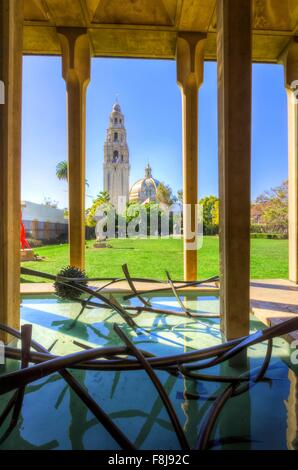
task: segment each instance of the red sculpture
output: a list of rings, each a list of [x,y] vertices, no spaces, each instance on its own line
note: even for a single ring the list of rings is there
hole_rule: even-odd
[[[21,249],[24,250],[26,248],[31,248],[27,240],[26,239],[26,232],[25,227],[22,220],[22,215],[21,213],[21,218],[20,233],[20,237]]]

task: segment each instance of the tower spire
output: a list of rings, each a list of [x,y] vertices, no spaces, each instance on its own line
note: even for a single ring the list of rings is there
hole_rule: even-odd
[[[124,123],[124,116],[118,101],[118,93],[116,96],[116,101],[113,105],[111,114],[110,112],[109,126],[107,130],[107,135],[104,147],[104,190],[109,193],[112,204],[117,208],[118,206],[119,198],[128,197],[129,189],[129,173],[130,169],[129,162],[129,152],[126,137],[126,131]]]
[[[152,169],[149,163],[149,160],[148,163],[146,167],[145,168],[145,178],[152,178]]]

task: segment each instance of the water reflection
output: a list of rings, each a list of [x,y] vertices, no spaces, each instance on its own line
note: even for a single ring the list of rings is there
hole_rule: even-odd
[[[113,322],[118,323],[137,346],[154,354],[165,355],[209,347],[222,341],[218,320],[185,318],[144,313],[136,318],[140,328],[136,331],[125,325],[119,315],[100,309],[86,310],[77,323],[72,322],[78,312],[78,306],[70,303],[59,304],[51,299],[26,299],[23,303],[22,317],[24,322],[32,322],[34,338],[48,347],[55,337],[58,341],[52,352],[56,354],[65,354],[78,349],[73,340],[94,346],[98,345],[109,346],[122,344],[113,329]],[[277,342],[274,347],[273,360],[268,372],[271,382],[261,383],[249,392],[228,402],[218,420],[211,442],[212,449],[235,449],[298,448],[297,424],[297,377],[280,358],[282,353],[282,346]],[[20,423],[8,440],[0,449],[118,449],[115,442],[82,403],[59,375],[55,374],[27,387]],[[97,372],[71,371],[79,381],[139,449],[178,449],[179,445],[168,416],[155,388],[143,371],[125,372]],[[168,392],[191,446],[195,445],[202,419],[212,403],[210,399],[222,390],[221,385],[173,376],[159,370],[158,376]],[[218,312],[218,298],[207,296],[194,297],[186,296],[182,300],[187,308],[207,313]],[[256,367],[261,363],[265,349],[265,345],[257,345],[249,351],[249,367]],[[153,297],[152,303],[163,308],[178,309],[177,301],[172,297]],[[227,374],[226,364],[209,372]],[[9,397],[0,397],[0,410],[4,408]],[[7,366],[10,371],[18,365],[11,360]],[[254,329],[262,326],[257,322],[253,322]]]

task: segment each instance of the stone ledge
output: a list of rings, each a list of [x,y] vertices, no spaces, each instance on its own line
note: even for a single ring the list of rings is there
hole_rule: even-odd
[[[251,288],[250,292],[251,302],[251,311],[260,321],[269,326],[276,325],[294,316],[298,315],[298,286],[295,284],[287,280],[274,280],[255,280],[251,281]],[[285,336],[285,339],[290,343],[293,341],[298,339],[298,331],[295,331]]]
[[[54,288],[52,283],[22,283],[20,286],[20,292],[22,296],[54,294]],[[217,296],[220,290],[213,284],[208,284],[203,284],[198,287],[184,288],[182,292],[193,292],[212,293]],[[131,293],[131,289],[126,281],[121,281],[114,286],[110,286],[104,289],[103,292],[112,293],[120,293],[127,294]],[[152,289],[157,288],[157,283],[137,283],[136,281],[135,285],[138,290],[143,291],[149,291]],[[101,283],[91,282],[90,285],[96,287],[100,287],[105,284]],[[166,288],[171,289],[167,283],[162,284],[158,284],[160,288]]]

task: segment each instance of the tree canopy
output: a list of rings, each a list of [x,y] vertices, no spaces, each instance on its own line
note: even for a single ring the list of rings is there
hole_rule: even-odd
[[[268,191],[263,192],[256,200],[252,205],[252,223],[263,224],[273,226],[277,226],[284,227],[285,230],[288,225],[288,181],[284,180],[280,186],[275,187]]]
[[[96,225],[96,221],[95,219],[96,213],[99,207],[105,205],[105,209],[112,209],[112,206],[110,202],[110,197],[107,191],[101,191],[93,201],[91,208],[89,208],[87,212],[86,225],[89,227],[95,227]]]
[[[176,196],[174,195],[171,187],[162,182],[158,184],[156,195],[158,202],[159,202],[168,206],[170,206],[176,202],[177,200]]]
[[[59,162],[56,166],[56,175],[59,180],[68,181],[68,164],[66,160]],[[86,186],[89,186],[87,179],[85,181]]]

